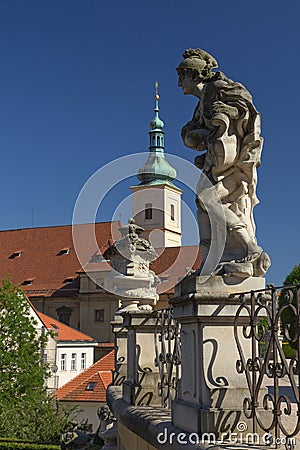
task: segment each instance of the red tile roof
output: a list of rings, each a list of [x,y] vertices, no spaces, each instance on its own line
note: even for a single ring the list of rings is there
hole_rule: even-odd
[[[114,348],[112,347],[114,347],[114,343],[98,343],[98,347],[104,347],[102,348],[108,347]]]
[[[97,362],[64,385],[57,389],[56,396],[59,401],[73,401],[77,402],[81,401],[86,402],[106,402],[106,390],[112,379],[112,372],[114,369],[114,351],[112,351],[97,361]],[[88,390],[86,389],[89,383],[96,383],[93,390]]]
[[[0,279],[6,278],[9,273],[12,282],[21,285],[25,280],[33,279],[31,284],[22,286],[23,290],[31,297],[41,295],[72,295],[78,290],[79,284],[78,271],[82,268],[75,253],[72,235],[72,225],[58,226],[0,231]],[[110,242],[121,237],[119,230],[120,222],[102,222],[95,224],[95,233],[99,248],[103,253],[108,247]],[[96,252],[87,246],[86,251],[92,262]],[[91,225],[77,225],[78,229],[89,232]],[[72,276],[75,280],[70,283],[63,282]],[[68,254],[60,253],[64,249],[70,249]]]
[[[201,259],[199,248],[199,246],[193,246],[171,247],[155,250],[159,256],[151,265],[151,269],[161,278],[161,282],[157,287],[157,292],[160,294],[164,292],[173,292],[173,287],[185,276],[188,269],[196,270],[200,267]]]
[[[47,329],[53,331],[51,332],[57,333],[58,341],[85,341],[92,342],[96,343],[96,341],[91,337],[77,330],[72,328],[57,320],[52,318],[45,314],[40,312],[35,309],[37,314]]]
[[[4,278],[9,274],[13,283],[21,285],[25,293],[31,297],[43,295],[50,296],[71,296],[78,292],[79,286],[79,273],[86,271],[109,271],[109,266],[106,262],[98,261],[93,248],[89,248],[88,240],[84,243],[87,263],[82,267],[76,255],[72,235],[72,225],[0,231],[0,280]],[[150,267],[163,281],[158,286],[158,293],[167,292],[172,292],[174,287],[186,273],[187,268],[199,268],[201,259],[198,246],[187,246],[183,247],[171,247],[157,250],[159,257]],[[95,224],[95,233],[99,248],[102,254],[115,239],[120,239],[119,222],[102,222]],[[89,234],[94,224],[78,225],[79,229]],[[30,279],[30,284],[21,284]],[[69,249],[69,253],[62,253],[65,249]]]

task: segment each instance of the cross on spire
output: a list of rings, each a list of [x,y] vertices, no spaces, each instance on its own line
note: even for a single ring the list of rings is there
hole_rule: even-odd
[[[158,100],[159,99],[158,88],[159,85],[157,80],[155,83],[156,96],[155,94],[155,100]]]

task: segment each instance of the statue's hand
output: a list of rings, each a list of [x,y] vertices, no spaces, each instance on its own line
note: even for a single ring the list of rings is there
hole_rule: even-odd
[[[201,170],[203,169],[205,161],[206,153],[206,151],[204,154],[196,156],[194,160],[194,163],[196,167],[197,167]]]
[[[201,151],[206,149],[207,147],[207,142],[208,130],[202,129],[192,129],[194,130],[187,131],[183,140],[185,145],[190,148]]]
[[[182,128],[181,133],[182,140],[184,141],[187,131],[188,132],[195,129],[195,128],[191,123],[190,121],[189,123],[188,123]]]

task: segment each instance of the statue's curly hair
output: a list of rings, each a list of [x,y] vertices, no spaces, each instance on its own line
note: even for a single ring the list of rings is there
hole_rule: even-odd
[[[197,48],[195,49],[187,49],[183,54],[184,59],[191,58],[196,58],[204,60],[208,66],[212,69],[218,67],[218,64],[216,60],[209,53],[204,50]]]
[[[190,69],[193,73],[193,78],[201,80],[210,78],[212,75],[211,69],[218,67],[217,61],[208,53],[204,50],[197,48],[195,49],[187,49],[183,54],[183,59],[191,62],[195,61],[196,64],[191,64],[192,67]],[[200,60],[205,63],[204,67],[195,68],[197,65],[196,60]],[[179,65],[178,69],[181,70],[188,70],[187,65],[185,69],[182,66],[182,69]],[[183,61],[183,66],[185,65]]]

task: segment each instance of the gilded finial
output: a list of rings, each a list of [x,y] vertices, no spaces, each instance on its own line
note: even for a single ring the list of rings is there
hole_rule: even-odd
[[[155,96],[155,100],[159,100],[158,88],[159,84],[158,86],[158,81],[156,81],[155,84],[155,88],[156,92]]]

